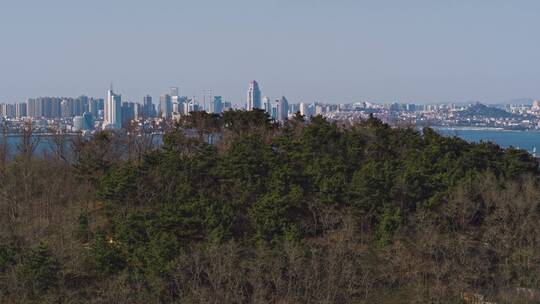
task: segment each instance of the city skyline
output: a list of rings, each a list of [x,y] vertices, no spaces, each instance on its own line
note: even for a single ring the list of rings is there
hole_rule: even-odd
[[[379,99],[357,98],[331,101],[320,98],[310,99],[304,98],[292,99],[294,103],[313,103],[338,104],[362,102],[371,102],[385,104],[395,103],[404,104],[421,104],[425,105],[434,104],[447,104],[451,103],[460,104],[468,104],[478,102],[489,104],[532,104],[533,101],[540,100],[540,97],[528,96],[516,96],[516,97],[505,99],[486,100],[476,99],[450,100],[438,100],[428,101],[414,100],[392,99]],[[132,98],[126,98],[123,96],[133,96],[133,94],[125,94],[122,90],[115,89],[115,91],[120,91],[123,100],[140,104],[144,104],[146,98],[150,97],[150,100],[158,99],[158,106],[160,97],[167,95],[172,98],[176,95],[171,95],[168,90],[178,90],[177,97],[186,97],[202,103],[208,96],[208,92],[215,91],[211,89],[202,89],[198,91],[193,91],[193,94],[185,94],[188,90],[182,91],[181,87],[177,85],[169,86],[165,86],[160,90],[154,93],[146,93],[140,96],[136,96]],[[259,88],[259,82],[254,80],[248,83],[248,87],[244,82],[244,92],[248,93],[246,99],[246,94],[238,99],[234,99],[222,94],[218,94],[223,100],[229,102],[233,105],[243,107],[247,105],[251,88],[255,81],[257,90],[260,95],[259,107],[255,108],[265,109],[265,98],[271,99],[291,96],[294,94],[276,94],[275,92],[268,94]],[[87,94],[86,92],[70,94],[30,95],[19,100],[4,100],[0,99],[0,103],[5,104],[13,104],[26,103],[28,100],[38,98],[50,98],[67,99],[79,97],[86,97],[99,98],[107,100],[109,91],[102,88],[101,93],[93,94]]]
[[[15,103],[34,96],[103,96],[102,88],[113,80],[125,100],[138,101],[147,94],[157,97],[169,86],[180,86],[183,95],[192,96],[209,87],[235,104],[245,100],[245,79],[257,79],[272,96],[286,95],[290,100],[317,101],[333,103],[367,100],[413,102],[418,103],[462,101],[500,102],[523,97],[540,98],[540,82],[538,54],[540,43],[536,37],[536,17],[540,11],[540,4],[533,1],[506,2],[500,1],[453,1],[449,3],[416,0],[405,2],[392,1],[374,3],[346,0],[332,3],[325,1],[269,1],[255,5],[245,0],[219,1],[157,1],[150,3],[120,0],[115,2],[100,0],[78,4],[65,0],[40,1],[29,0],[0,3],[0,35],[3,47],[0,53],[0,102]]]

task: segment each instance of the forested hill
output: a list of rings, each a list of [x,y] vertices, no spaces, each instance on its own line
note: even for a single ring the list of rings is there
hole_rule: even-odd
[[[443,137],[428,128],[420,132],[413,129],[393,128],[373,118],[354,126],[344,126],[316,117],[307,123],[298,115],[282,126],[272,122],[263,111],[231,111],[219,116],[199,112],[185,118],[164,135],[164,146],[157,150],[141,149],[140,136],[124,141],[119,134],[99,133],[92,140],[73,143],[74,160],[69,162],[59,157],[37,158],[27,153],[1,163],[0,240],[0,303],[458,303],[464,299],[482,298],[499,303],[537,300],[540,276],[540,225],[540,196],[537,161],[523,150],[503,149],[492,143],[471,144],[455,137]],[[210,136],[219,136],[218,144],[207,144]],[[197,131],[187,137],[183,130]]]
[[[520,116],[501,109],[479,103],[475,104],[471,105],[462,111],[459,112],[461,116],[468,117],[479,117],[500,118],[508,118]]]

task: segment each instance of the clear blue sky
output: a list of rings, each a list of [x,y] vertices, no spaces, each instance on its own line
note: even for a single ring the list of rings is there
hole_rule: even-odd
[[[185,95],[200,94],[201,89],[212,88],[215,93],[233,101],[243,101],[250,80],[257,79],[265,96],[286,95],[292,102],[305,101],[345,102],[362,100],[416,102],[477,100],[496,101],[525,97],[540,97],[540,1],[456,0],[435,1],[287,0],[178,0],[174,1],[154,0],[0,0],[0,101],[9,102],[21,101],[30,96],[74,96],[78,95],[103,96],[111,81],[126,100],[140,101],[147,92],[154,96],[167,92],[170,86],[178,84]]]

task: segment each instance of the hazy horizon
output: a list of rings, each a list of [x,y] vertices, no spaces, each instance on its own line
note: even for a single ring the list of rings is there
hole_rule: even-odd
[[[293,102],[314,102],[392,101],[422,103],[431,102],[499,102],[540,96],[539,53],[540,43],[535,35],[540,4],[534,1],[453,1],[449,3],[435,3],[431,1],[365,1],[279,0],[260,2],[239,0],[223,1],[110,1],[100,0],[83,2],[62,0],[40,1],[5,1],[0,2],[0,102],[20,102],[29,97],[89,95],[103,98],[112,80],[117,91],[127,100],[139,102],[146,93],[156,97],[167,92],[171,86],[180,86],[182,95],[200,96],[203,89],[213,89],[214,94],[236,103],[244,101],[249,82],[255,78],[261,86],[262,94],[273,98],[284,95]]]

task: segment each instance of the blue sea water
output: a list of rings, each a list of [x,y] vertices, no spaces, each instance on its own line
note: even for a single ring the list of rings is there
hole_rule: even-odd
[[[496,129],[483,129],[461,128],[435,128],[436,131],[445,136],[457,136],[469,142],[474,142],[487,141],[495,143],[502,147],[506,148],[511,146],[529,151],[530,153],[534,152],[535,148],[540,152],[540,131],[519,131]],[[54,148],[51,137],[45,137],[40,138],[34,151],[36,155],[51,154]],[[8,139],[8,145],[11,154],[17,154],[17,149],[20,143],[20,137],[14,136],[10,136]]]
[[[50,136],[41,136],[38,138],[34,137],[31,142],[35,145],[34,154],[40,156],[45,154],[49,154],[53,153],[54,149],[54,144]],[[12,155],[17,155],[20,148],[21,142],[21,137],[17,136],[8,136],[7,139],[8,152]]]
[[[467,141],[472,142],[489,141],[506,148],[510,146],[526,150],[532,153],[535,148],[540,151],[540,131],[520,131],[496,129],[471,129],[449,128],[435,128],[441,134],[449,136],[457,136]]]

